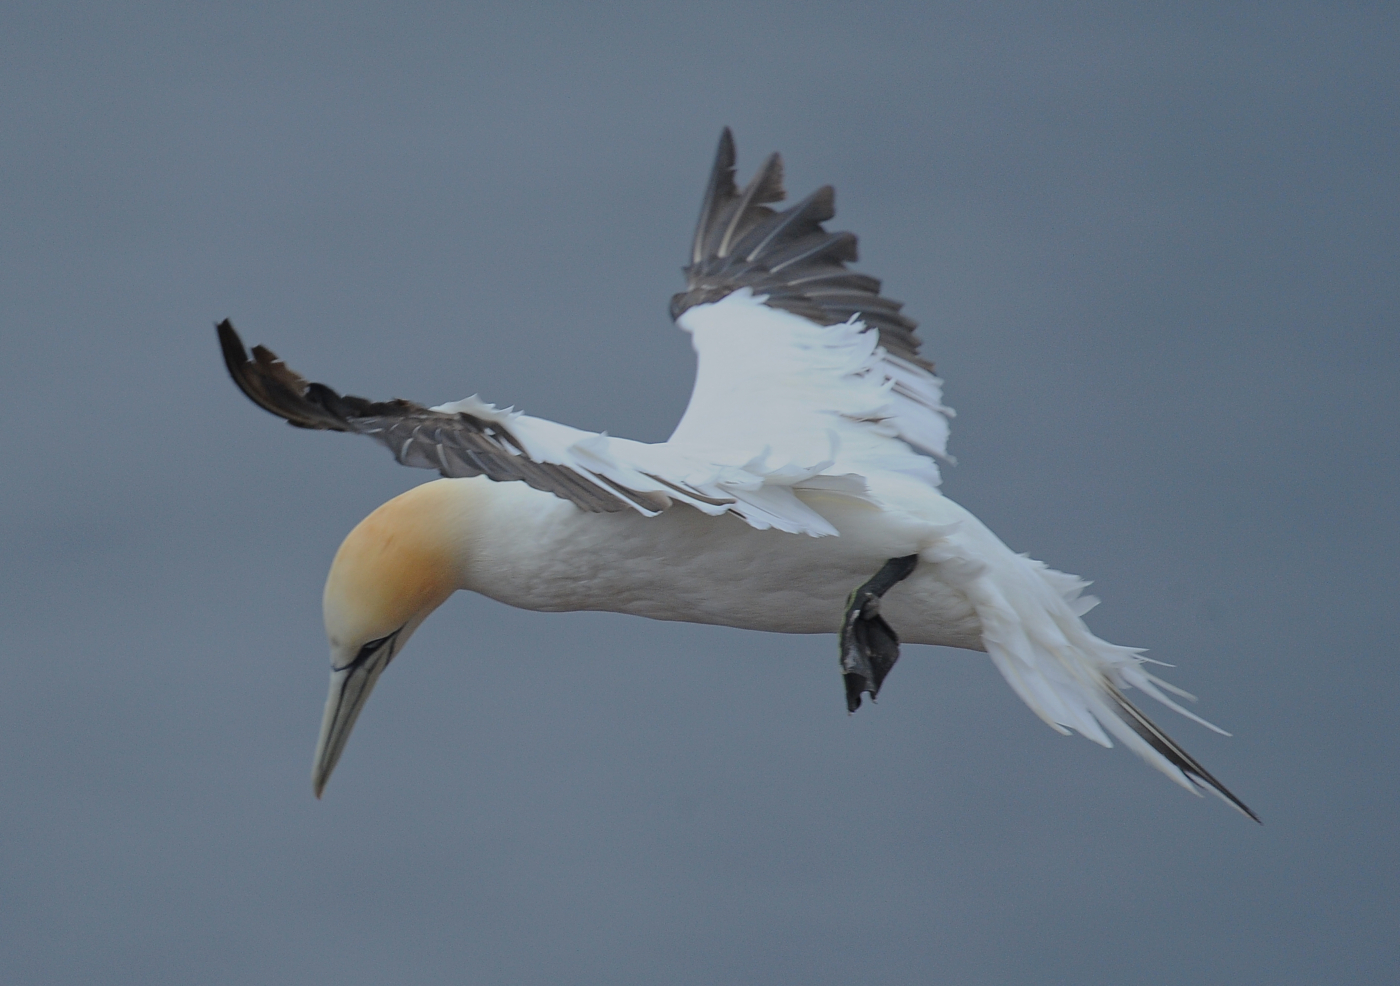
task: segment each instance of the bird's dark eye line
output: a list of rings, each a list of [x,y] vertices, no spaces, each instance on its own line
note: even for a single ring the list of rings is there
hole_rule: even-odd
[[[351,670],[357,670],[362,667],[377,653],[386,645],[390,647],[389,657],[385,663],[386,667],[393,657],[393,642],[403,628],[401,627],[386,636],[370,641],[363,645],[353,660],[347,664],[339,667],[333,666],[332,670],[336,672]]]

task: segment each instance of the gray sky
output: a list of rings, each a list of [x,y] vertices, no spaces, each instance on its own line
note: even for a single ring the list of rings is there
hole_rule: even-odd
[[[6,4],[0,16],[0,372],[5,398],[1,590],[6,686],[0,693],[0,970],[6,983],[1015,984],[1371,984],[1395,973],[1397,956],[1396,504],[1397,17],[1380,5],[1076,5],[1051,15],[1042,4],[383,5]],[[460,595],[424,626],[378,689],[322,802],[311,799],[308,772],[327,676],[318,597],[338,540],[380,501],[423,480],[367,441],[293,431],[250,405],[224,377],[211,325],[223,316],[309,374],[353,393],[439,402],[475,393],[574,425],[663,440],[687,399],[693,358],[666,316],[720,126],[734,126],[744,178],[769,150],[784,152],[791,193],[836,184],[840,226],[861,234],[862,262],[916,318],[958,413],[945,489],[1017,548],[1096,582],[1095,631],[1179,665],[1169,676],[1236,737],[1226,740],[1163,711],[1159,721],[1265,819],[1262,828],[1179,790],[1127,753],[1057,736],[1032,716],[979,654],[911,647],[874,707],[845,715],[833,640],[649,623],[611,615],[540,615]]]

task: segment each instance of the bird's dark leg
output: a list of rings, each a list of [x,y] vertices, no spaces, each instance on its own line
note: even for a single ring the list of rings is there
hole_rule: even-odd
[[[840,634],[840,661],[844,680],[848,712],[855,712],[862,703],[861,693],[868,692],[874,701],[883,681],[898,659],[899,643],[897,635],[880,614],[880,601],[886,592],[913,572],[918,562],[918,554],[890,559],[869,581],[853,591],[848,599]]]

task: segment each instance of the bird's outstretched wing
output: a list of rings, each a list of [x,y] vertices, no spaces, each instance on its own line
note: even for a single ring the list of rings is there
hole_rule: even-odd
[[[671,441],[713,455],[747,458],[762,453],[774,461],[801,463],[827,457],[835,461],[834,471],[862,473],[873,468],[912,473],[936,485],[939,475],[931,456],[945,456],[950,410],[941,403],[941,382],[920,353],[915,323],[901,312],[901,304],[880,295],[881,281],[846,267],[857,255],[855,234],[822,227],[834,214],[834,190],[827,185],[784,211],[767,208],[784,197],[781,157],[772,154],[742,190],[734,181],[735,149],[729,129],[723,131],[702,206],[686,273],[688,289],[672,298],[671,311],[679,326],[691,334],[699,359],[693,398]]]
[[[808,470],[774,469],[763,463],[730,464],[714,462],[664,445],[650,445],[576,429],[507,409],[501,410],[474,397],[432,408],[405,400],[378,402],[338,393],[324,384],[308,382],[263,346],[255,346],[250,356],[229,320],[216,326],[225,362],[235,383],[251,401],[297,427],[365,434],[386,445],[401,464],[435,470],[449,479],[483,476],[496,481],[519,481],[567,500],[590,512],[634,511],[651,517],[679,501],[711,515],[733,513],[754,527],[823,536],[837,533],[826,520],[799,501],[792,488],[812,488],[862,497],[864,486],[854,478],[819,475],[827,462]]]

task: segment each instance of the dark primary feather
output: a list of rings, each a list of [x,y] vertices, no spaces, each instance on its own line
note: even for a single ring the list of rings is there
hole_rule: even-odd
[[[637,503],[652,512],[666,507],[662,499],[652,494],[630,490],[601,477],[586,477],[565,467],[530,459],[516,437],[503,424],[467,414],[437,411],[409,401],[372,402],[363,398],[339,394],[323,384],[308,382],[261,345],[253,347],[251,360],[231,322],[226,320],[216,326],[226,366],[235,383],[252,402],[298,427],[369,435],[387,446],[402,465],[432,469],[449,478],[484,476],[497,481],[522,481],[534,488],[554,494],[590,512],[620,512]]]
[[[857,260],[857,237],[849,232],[827,232],[821,224],[835,216],[833,187],[825,185],[794,206],[777,213],[767,205],[784,199],[782,158],[772,154],[742,191],[735,185],[735,147],[730,129],[723,129],[693,240],[690,264],[684,270],[689,288],[671,299],[671,317],[677,318],[692,306],[717,301],[744,286],[767,298],[767,304],[824,325],[841,324],[855,315],[879,331],[881,344],[889,353],[931,370],[933,365],[919,357],[916,323],[900,312],[902,304],[881,296],[878,279],[850,271],[844,264]]]

